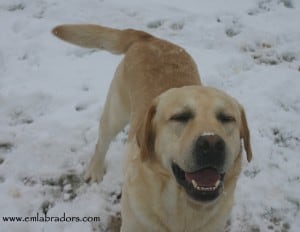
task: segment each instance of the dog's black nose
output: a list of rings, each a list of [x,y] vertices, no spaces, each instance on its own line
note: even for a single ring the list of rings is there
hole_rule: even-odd
[[[225,147],[225,143],[223,139],[220,136],[216,135],[205,135],[199,137],[196,143],[196,146],[204,153],[208,153],[212,151],[217,151],[221,152],[224,151]]]
[[[212,166],[217,168],[221,168],[224,164],[225,160],[225,154],[226,146],[224,141],[220,136],[213,134],[211,135],[205,135],[199,136],[195,143],[194,151],[194,155],[196,159],[197,164],[201,166]]]

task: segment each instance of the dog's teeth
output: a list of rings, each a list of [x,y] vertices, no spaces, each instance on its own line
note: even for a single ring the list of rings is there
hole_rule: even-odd
[[[199,187],[198,185],[197,189],[201,191],[213,191],[217,189],[216,187]]]
[[[198,186],[196,181],[194,180],[192,180],[192,184],[194,188],[197,188]]]
[[[216,188],[220,185],[221,181],[219,179],[215,184],[214,188]]]
[[[193,179],[191,182],[194,188],[200,191],[212,191],[216,190],[219,186],[221,182],[220,180],[217,181],[213,187],[205,187],[199,186],[195,180]]]

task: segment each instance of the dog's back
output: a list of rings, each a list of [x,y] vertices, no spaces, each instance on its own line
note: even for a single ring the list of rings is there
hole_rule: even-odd
[[[127,100],[130,102],[132,115],[136,115],[137,119],[132,121],[133,126],[135,122],[140,120],[140,116],[144,115],[151,101],[157,96],[163,92],[171,88],[180,87],[188,85],[196,85],[200,84],[200,80],[196,64],[187,52],[182,48],[165,40],[159,39],[145,32],[131,29],[121,30],[109,28],[97,25],[85,24],[87,25],[62,25],[53,29],[53,34],[63,40],[82,47],[102,49],[110,52],[114,54],[125,54],[125,57],[118,67],[117,72],[118,83],[122,83],[122,88],[131,95]],[[124,100],[126,100],[127,96],[124,96]]]

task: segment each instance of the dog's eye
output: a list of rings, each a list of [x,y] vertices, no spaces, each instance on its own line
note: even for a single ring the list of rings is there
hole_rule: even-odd
[[[194,114],[192,112],[188,111],[186,112],[184,112],[178,113],[170,117],[171,122],[172,121],[175,121],[185,123],[187,122],[194,117]]]
[[[220,112],[222,113],[218,113],[217,115],[217,118],[220,122],[225,124],[228,123],[234,122],[237,120],[232,116],[227,114]]]

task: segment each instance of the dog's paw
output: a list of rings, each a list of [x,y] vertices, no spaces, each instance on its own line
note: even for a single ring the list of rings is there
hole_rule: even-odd
[[[89,165],[86,171],[84,176],[84,180],[87,182],[101,182],[105,173],[105,165],[103,163],[93,162],[93,160],[92,160]]]

